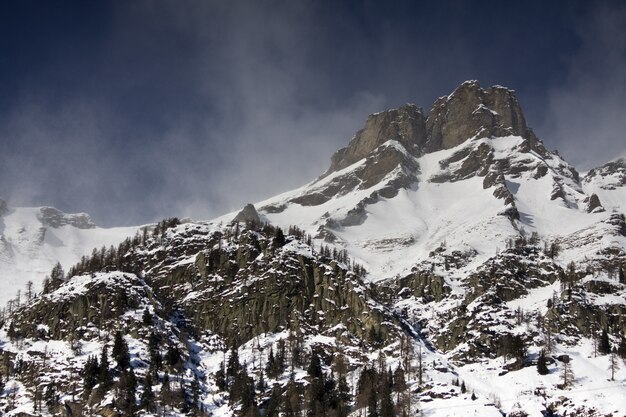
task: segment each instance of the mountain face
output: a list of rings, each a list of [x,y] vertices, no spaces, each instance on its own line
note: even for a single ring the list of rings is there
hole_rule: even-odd
[[[0,281],[4,287],[0,295],[0,301],[2,305],[15,298],[18,291],[25,292],[27,282],[32,281],[35,288],[39,288],[45,277],[58,261],[67,269],[80,260],[82,256],[88,255],[97,247],[116,245],[125,238],[136,233],[139,227],[115,228],[98,228],[87,213],[68,214],[51,207],[26,208],[22,207],[10,207],[4,200],[0,199]]]
[[[94,413],[100,415],[328,416],[369,415],[594,416],[623,415],[626,406],[622,360],[626,354],[626,163],[619,159],[580,176],[576,169],[544,145],[527,125],[514,91],[498,86],[484,89],[470,80],[435,102],[426,116],[419,107],[409,104],[369,116],[347,146],[333,155],[328,170],[307,185],[208,222],[183,223],[173,218],[140,230],[133,238],[80,260],[67,275],[56,267],[40,294],[30,294],[3,314],[0,335],[5,393],[0,406],[10,414]],[[87,217],[31,208],[28,215],[49,232],[93,233],[97,230]],[[0,204],[4,224],[18,224],[10,216],[21,211]]]

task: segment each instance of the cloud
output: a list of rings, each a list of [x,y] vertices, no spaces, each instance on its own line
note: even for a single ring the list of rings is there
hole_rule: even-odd
[[[626,81],[626,36],[623,29],[626,25],[626,6],[622,4],[603,4],[595,7],[586,19],[578,22],[578,33],[581,44],[578,52],[568,63],[568,72],[564,74],[562,83],[551,89],[548,96],[549,102],[545,125],[542,129],[549,144],[554,144],[568,160],[583,169],[588,169],[606,162],[626,152]]]
[[[231,6],[220,2],[192,2],[186,9],[169,6],[155,7],[153,1],[119,5],[112,19],[108,38],[98,47],[96,74],[75,73],[75,85],[63,85],[68,91],[29,90],[0,122],[0,131],[7,145],[0,157],[0,193],[13,205],[55,205],[66,211],[89,211],[103,225],[138,224],[173,215],[209,218],[301,185],[324,172],[333,151],[344,146],[368,114],[383,107],[384,97],[364,91],[351,92],[337,101],[330,92],[333,74],[320,73],[311,59],[310,48],[314,47],[315,22],[306,20],[317,12],[313,3],[242,2]]]

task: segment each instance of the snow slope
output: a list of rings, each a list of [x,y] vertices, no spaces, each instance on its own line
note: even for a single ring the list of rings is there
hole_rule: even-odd
[[[360,224],[343,226],[338,223],[370,196],[386,186],[394,178],[394,172],[373,187],[338,195],[320,205],[302,205],[292,201],[298,197],[316,192],[338,177],[347,176],[369,162],[363,159],[344,169],[292,191],[256,204],[262,219],[285,228],[296,224],[311,234],[321,243],[326,236],[321,230],[332,232],[337,248],[344,248],[370,271],[369,278],[375,281],[407,273],[415,265],[428,258],[431,252],[442,245],[454,250],[475,252],[474,258],[464,273],[469,272],[507,245],[508,240],[536,233],[542,241],[563,241],[565,249],[561,258],[563,264],[607,246],[616,245],[626,249],[626,238],[612,236],[605,224],[615,209],[622,213],[626,207],[626,187],[600,192],[597,187],[590,191],[570,174],[571,167],[556,154],[541,155],[534,151],[524,152],[520,150],[526,140],[520,137],[471,139],[454,148],[426,154],[415,159],[420,169],[412,187],[400,189],[396,196],[389,198],[379,197],[363,206],[367,218]],[[468,158],[449,163],[456,155],[475,151],[486,145],[493,154],[494,164],[520,168],[504,175],[506,189],[512,197],[520,218],[512,219],[504,214],[508,204],[494,195],[494,187],[484,187],[484,175],[471,175],[466,178],[444,181],[432,180],[452,173],[464,164]],[[588,213],[586,199],[595,191],[607,209]],[[231,221],[235,212],[216,219],[214,223]],[[380,147],[392,146],[403,150],[399,142],[389,141]],[[579,238],[582,233],[589,236],[582,244]],[[554,197],[555,190],[561,190],[562,197]],[[536,175],[540,166],[546,172],[542,175]]]
[[[25,295],[27,281],[33,281],[35,291],[39,290],[43,280],[57,262],[61,263],[65,270],[80,260],[83,255],[89,255],[93,249],[118,244],[127,237],[134,235],[141,227],[100,228],[89,224],[72,224],[72,215],[61,214],[61,218],[67,220],[66,224],[55,227],[50,225],[42,215],[43,208],[31,208],[18,207],[10,208],[0,219],[0,280],[2,287],[0,294],[0,305],[4,305],[10,300],[15,298],[18,291]]]

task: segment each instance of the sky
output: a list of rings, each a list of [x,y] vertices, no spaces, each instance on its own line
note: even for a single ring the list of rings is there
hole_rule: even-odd
[[[485,88],[496,83],[516,90],[529,124],[543,141],[582,171],[626,153],[626,6],[617,1],[489,1],[473,2],[451,1],[222,1],[202,0],[160,1],[4,1],[0,5],[0,196],[12,206],[54,206],[66,212],[89,212],[99,226],[143,224],[171,216],[209,219],[307,183],[326,171],[333,151],[345,146],[369,114],[409,102],[428,110],[435,98],[449,93],[464,80],[477,79]]]

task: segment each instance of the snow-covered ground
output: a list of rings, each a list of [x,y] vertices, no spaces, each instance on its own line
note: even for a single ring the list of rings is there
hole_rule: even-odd
[[[33,208],[16,207],[9,210],[4,216],[0,216],[0,282],[2,286],[0,293],[0,305],[4,306],[10,300],[15,298],[19,290],[24,297],[27,282],[32,281],[34,290],[39,291],[45,276],[50,274],[52,267],[59,261],[66,271],[84,256],[89,256],[94,248],[116,246],[127,237],[132,237],[142,227],[90,228],[79,228],[70,224],[53,227],[43,224],[41,218],[41,208]]]

